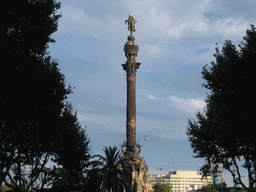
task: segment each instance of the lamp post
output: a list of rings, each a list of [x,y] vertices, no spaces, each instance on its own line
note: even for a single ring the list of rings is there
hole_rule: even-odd
[[[161,180],[162,180],[161,171],[165,169],[161,168],[157,168],[157,170],[160,170],[160,183],[162,183]]]

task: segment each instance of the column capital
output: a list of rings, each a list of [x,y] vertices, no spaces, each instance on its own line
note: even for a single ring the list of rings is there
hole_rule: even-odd
[[[136,74],[136,70],[140,68],[139,67],[141,63],[135,62],[137,63],[134,63],[122,64],[123,68],[127,73],[128,76],[134,76]]]

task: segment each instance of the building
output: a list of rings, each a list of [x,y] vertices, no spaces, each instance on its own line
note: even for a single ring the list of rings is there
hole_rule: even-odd
[[[149,177],[151,185],[154,185],[158,183],[168,184],[169,187],[171,192],[183,192],[192,191],[192,189],[199,189],[203,186],[207,185],[211,183],[211,179],[210,177],[204,178],[202,180],[202,175],[198,175],[197,172],[198,171],[170,171],[168,175],[149,175]]]

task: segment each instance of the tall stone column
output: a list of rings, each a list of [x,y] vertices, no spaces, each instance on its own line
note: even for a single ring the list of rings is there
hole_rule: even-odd
[[[137,20],[130,13],[129,18],[124,22],[128,22],[128,29],[131,33],[128,37],[128,41],[127,41],[124,46],[125,55],[127,58],[126,64],[122,64],[123,68],[126,72],[127,84],[127,92],[126,125],[126,142],[122,145],[123,159],[126,160],[122,167],[125,171],[129,173],[132,182],[131,184],[132,188],[132,192],[149,192],[153,190],[149,182],[148,175],[148,168],[146,164],[140,156],[139,154],[141,150],[141,146],[136,143],[136,72],[138,68],[139,70],[140,63],[136,62],[135,58],[136,59],[139,48],[132,33],[135,31],[135,24]]]
[[[131,35],[128,38],[128,40],[125,45],[124,49],[127,60],[126,64],[122,65],[124,70],[126,71],[127,83],[127,98],[126,119],[126,137],[127,141],[126,144],[126,148],[127,156],[129,152],[129,156],[135,152],[136,152],[136,145],[137,147],[136,140],[136,70],[139,69],[140,63],[136,62],[135,58],[136,58],[138,50],[138,46],[136,42],[135,41],[135,37]]]

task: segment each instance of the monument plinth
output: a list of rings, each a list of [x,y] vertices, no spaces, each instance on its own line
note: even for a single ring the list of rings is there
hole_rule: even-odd
[[[132,190],[134,192],[148,192],[153,190],[149,182],[148,175],[148,168],[146,164],[140,156],[139,154],[141,150],[141,146],[136,142],[136,73],[141,63],[136,62],[135,58],[136,59],[139,48],[132,33],[136,30],[135,29],[135,24],[138,20],[130,14],[128,20],[125,20],[125,23],[128,23],[128,29],[131,34],[127,37],[128,41],[127,41],[124,46],[125,55],[127,58],[126,64],[122,64],[123,68],[126,72],[127,84],[127,97],[126,120],[126,142],[122,146],[123,157],[126,161],[122,166],[124,170],[130,173]],[[124,147],[126,148],[124,151]]]

